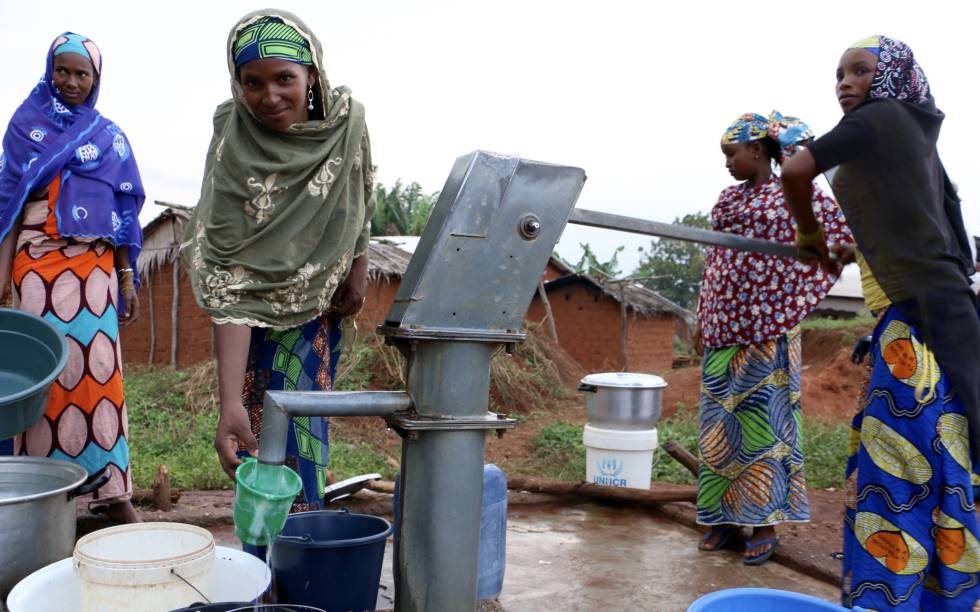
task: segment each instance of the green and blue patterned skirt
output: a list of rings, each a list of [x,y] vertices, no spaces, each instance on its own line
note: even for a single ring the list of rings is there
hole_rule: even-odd
[[[314,391],[331,389],[340,355],[342,331],[339,323],[324,315],[299,327],[283,330],[253,327],[242,402],[248,411],[253,434],[258,438],[261,431],[263,398],[266,390],[287,390]],[[287,446],[287,464],[299,473],[303,482],[302,498],[294,505],[294,511],[314,510],[322,507],[322,495],[326,482],[326,470],[328,463],[328,420],[322,417],[295,417],[290,422]]]
[[[770,526],[785,522],[807,522],[810,517],[807,497],[802,446],[800,395],[801,357],[801,335],[798,327],[779,337],[753,345],[739,345],[707,349],[704,356],[700,403],[699,451],[702,460],[698,479],[697,522],[706,525]]]

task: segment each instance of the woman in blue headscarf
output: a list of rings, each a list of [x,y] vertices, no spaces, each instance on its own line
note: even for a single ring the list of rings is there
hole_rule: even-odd
[[[143,241],[138,216],[144,197],[139,171],[128,141],[122,130],[95,110],[102,74],[101,55],[93,40],[67,31],[55,39],[48,52],[45,75],[12,116],[3,139],[3,156],[0,165],[0,298],[12,288],[15,307],[44,318],[65,334],[69,349],[68,365],[51,388],[45,417],[12,440],[0,441],[0,453],[43,456],[72,461],[95,473],[108,467],[110,479],[91,496],[94,505],[105,506],[110,517],[127,522],[139,521],[130,501],[132,490],[118,327],[120,314],[125,325],[135,320],[138,312],[136,261]]]

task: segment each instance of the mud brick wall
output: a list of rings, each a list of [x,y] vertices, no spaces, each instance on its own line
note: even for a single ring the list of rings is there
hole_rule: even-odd
[[[140,289],[141,311],[140,318],[130,326],[121,329],[124,364],[142,364],[169,365],[171,361],[171,343],[173,287],[173,269],[170,263],[153,272]],[[205,361],[212,357],[212,336],[210,319],[196,304],[187,274],[181,268],[178,295],[179,302],[178,309],[177,367],[181,368]],[[398,279],[381,278],[369,283],[364,307],[357,320],[362,333],[373,333],[374,328],[384,321],[398,287]],[[156,338],[152,359],[150,359],[150,299],[148,283],[152,283],[154,318]]]
[[[616,371],[623,369],[620,334],[620,311],[618,303],[593,287],[581,283],[549,291],[549,298],[555,315],[560,344],[589,372]],[[169,365],[171,352],[171,309],[173,297],[173,271],[171,265],[166,265],[145,280],[140,293],[141,317],[137,322],[121,331],[124,363]],[[661,373],[670,371],[673,355],[673,342],[677,328],[677,318],[672,315],[645,317],[628,311],[628,346],[630,371]],[[211,322],[196,303],[186,274],[181,269],[179,294],[177,367],[185,367],[209,359],[212,355]],[[383,322],[390,308],[399,285],[398,278],[380,278],[369,282],[364,308],[358,318],[360,333],[373,333],[374,328]],[[150,361],[150,323],[148,283],[152,283],[156,336],[155,350]],[[528,312],[528,322],[537,323],[544,319],[544,309],[536,294]]]
[[[139,296],[141,303],[140,318],[130,326],[121,328],[121,336],[124,364],[144,364],[169,365],[171,361],[172,308],[174,289],[172,263],[158,269],[148,278],[144,278]],[[177,349],[177,367],[184,367],[195,364],[210,358],[212,341],[210,319],[197,305],[186,273],[181,268],[179,275],[177,322],[178,326]],[[149,286],[152,282],[153,305],[156,340],[152,360],[149,359],[150,343],[150,293]]]
[[[598,290],[583,283],[563,287],[549,291],[548,296],[555,319],[559,342],[588,372],[617,371],[623,368],[623,356],[621,348],[621,319],[619,303]],[[644,317],[627,311],[627,347],[630,371],[663,374],[671,369],[673,357],[673,344],[676,328],[676,317],[672,315]],[[536,294],[528,312],[528,322],[540,323],[545,317],[545,310]]]

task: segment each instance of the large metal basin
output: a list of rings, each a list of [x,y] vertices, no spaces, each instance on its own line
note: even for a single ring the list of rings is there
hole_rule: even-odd
[[[621,372],[591,374],[582,379],[578,389],[586,394],[586,410],[589,423],[604,428],[642,430],[655,428],[662,411],[662,393],[667,384],[661,377],[649,374]]]
[[[0,599],[4,598],[19,580],[46,565],[71,556],[74,548],[76,528],[76,496],[88,493],[105,483],[111,475],[107,468],[90,477],[85,469],[73,463],[41,457],[0,457],[0,559]]]
[[[6,439],[25,431],[44,414],[51,385],[65,367],[68,357],[68,347],[65,337],[54,327],[43,319],[32,314],[12,309],[0,308],[0,440]]]

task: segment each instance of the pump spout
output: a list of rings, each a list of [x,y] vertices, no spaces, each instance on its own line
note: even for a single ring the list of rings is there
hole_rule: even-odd
[[[292,391],[267,391],[264,399],[259,454],[259,461],[268,464],[282,465],[285,459],[289,421],[292,416],[369,416],[388,417],[399,411],[408,411],[414,406],[410,397],[405,391],[357,391],[349,392],[315,391],[300,392]]]

